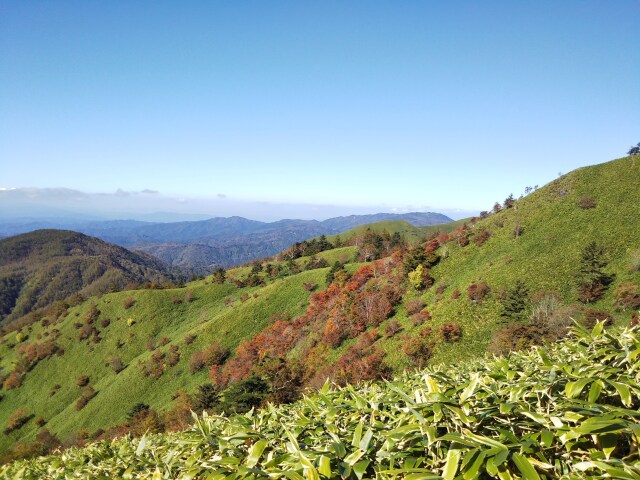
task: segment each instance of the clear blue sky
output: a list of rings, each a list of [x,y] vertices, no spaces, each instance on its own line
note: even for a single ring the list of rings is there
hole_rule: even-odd
[[[181,1],[3,1],[0,5],[0,187],[65,187],[90,192],[157,190],[168,196],[211,197],[222,195],[233,200],[411,209],[487,209],[510,193],[519,195],[527,185],[543,184],[572,169],[620,157],[640,139],[640,2],[636,0],[596,1],[377,1],[347,2]]]

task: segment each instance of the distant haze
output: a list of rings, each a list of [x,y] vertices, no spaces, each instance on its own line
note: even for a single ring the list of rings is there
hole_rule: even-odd
[[[403,213],[418,211],[435,211],[456,219],[468,217],[479,213],[472,210],[458,210],[422,205],[391,206],[382,204],[367,206],[300,204],[233,200],[221,194],[211,197],[172,197],[153,190],[131,191],[118,190],[111,193],[89,193],[66,188],[16,188],[0,190],[0,221],[30,218],[49,218],[94,220],[111,219],[129,219],[164,222],[186,220],[200,220],[215,217],[239,216],[262,221],[271,221],[289,218],[322,220],[338,216],[371,214],[380,212]]]

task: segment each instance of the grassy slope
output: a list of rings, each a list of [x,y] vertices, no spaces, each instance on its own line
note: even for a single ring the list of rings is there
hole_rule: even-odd
[[[422,297],[432,314],[435,328],[448,320],[463,324],[465,338],[460,344],[441,345],[434,361],[457,362],[483,353],[496,328],[501,307],[495,295],[502,289],[511,288],[516,279],[524,280],[531,292],[554,291],[560,293],[566,303],[575,303],[577,291],[575,276],[578,270],[583,249],[592,240],[606,247],[610,261],[607,271],[617,274],[604,299],[590,307],[614,312],[612,308],[612,293],[619,284],[626,280],[640,284],[640,271],[631,271],[632,260],[640,251],[640,190],[637,185],[640,174],[640,158],[628,157],[618,160],[573,171],[517,202],[516,208],[505,210],[478,223],[472,230],[487,228],[493,236],[480,248],[472,240],[467,247],[460,247],[453,242],[446,244],[448,257],[432,270],[437,283]],[[475,307],[467,298],[466,291],[471,282],[486,281],[494,293],[482,304]],[[582,209],[576,204],[584,194],[596,200],[596,209]],[[515,224],[521,224],[524,233],[518,238],[513,237]],[[435,291],[440,284],[447,287],[442,296],[436,295]],[[451,295],[457,288],[462,294],[458,300],[452,300]],[[394,352],[393,341],[389,351]]]
[[[361,236],[368,230],[378,233],[386,232],[390,234],[400,233],[407,242],[412,243],[416,243],[430,233],[441,231],[448,232],[463,224],[466,220],[459,220],[450,223],[426,226],[415,226],[405,221],[383,221],[372,224],[359,226],[338,235],[326,236],[329,241],[334,242],[339,237],[343,242],[353,237]]]
[[[285,313],[295,317],[305,311],[310,294],[303,286],[304,282],[317,283],[319,289],[325,288],[325,278],[328,267],[270,281],[266,286],[239,289],[229,283],[217,286],[208,278],[190,283],[183,288],[160,290],[139,290],[119,292],[91,298],[82,304],[69,310],[69,315],[60,323],[46,327],[38,323],[31,325],[27,343],[46,341],[47,337],[36,338],[56,328],[61,331],[56,343],[66,351],[62,356],[41,361],[26,376],[23,386],[3,393],[4,397],[0,402],[0,426],[4,426],[10,414],[22,406],[36,418],[42,415],[47,421],[46,427],[63,439],[83,428],[90,432],[124,421],[132,406],[142,401],[154,408],[165,409],[173,403],[172,395],[181,388],[191,391],[207,381],[207,368],[192,375],[187,365],[192,353],[216,341],[233,351],[242,340],[251,337],[263,329],[274,314]],[[153,353],[146,348],[147,340],[152,336],[159,340],[166,335],[171,342],[157,349],[166,353],[172,345],[178,345],[181,356],[178,365],[167,369],[159,379],[144,377],[138,364],[148,360]],[[103,339],[99,344],[78,340],[78,332],[73,323],[80,322],[93,302],[101,313],[96,324]],[[9,435],[0,435],[0,452],[19,441],[32,441],[39,430],[32,419],[25,426]],[[11,332],[0,341],[0,369],[6,373],[11,370],[16,358],[15,332]],[[82,393],[75,380],[82,375],[87,375],[98,394],[79,412],[74,405]],[[330,264],[352,260],[356,252],[356,247],[342,247],[318,253],[316,258],[324,258]],[[120,356],[127,367],[117,374],[107,365],[107,358],[113,355]],[[251,267],[239,267],[228,272],[228,278],[244,278],[249,272]],[[194,296],[192,302],[175,304],[174,298],[184,299],[188,291]],[[195,341],[188,346],[183,339],[190,334],[196,335]],[[123,301],[133,297],[135,305],[126,310]],[[112,321],[105,329],[99,325],[105,317]],[[295,260],[300,267],[308,261],[308,256]],[[62,386],[55,395],[49,394],[56,383]],[[246,293],[249,298],[243,302],[239,298]],[[126,321],[130,319],[136,321],[131,327]],[[349,268],[353,272],[359,265],[355,264]],[[117,343],[125,343],[118,349]]]
[[[274,313],[300,314],[305,308],[310,294],[301,286],[305,282],[314,282],[323,285],[327,269],[320,269],[277,280],[264,287],[239,289],[229,284],[219,285],[196,282],[181,289],[128,291],[104,295],[95,302],[101,313],[100,320],[108,317],[112,321],[106,328],[98,327],[104,340],[98,344],[78,341],[78,330],[73,327],[74,322],[80,321],[92,300],[70,310],[69,316],[59,324],[45,328],[38,324],[33,325],[27,341],[32,342],[46,330],[57,328],[61,331],[57,342],[65,351],[64,355],[41,361],[26,377],[22,387],[8,391],[0,404],[0,425],[4,425],[9,415],[21,406],[36,416],[43,416],[48,422],[47,428],[64,438],[80,428],[92,431],[123,421],[131,407],[142,400],[153,407],[165,408],[172,402],[171,395],[180,388],[193,389],[207,380],[206,369],[193,375],[188,371],[188,360],[192,353],[217,340],[232,350],[245,338],[259,332]],[[172,341],[159,350],[167,351],[172,344],[179,345],[181,356],[179,365],[167,369],[159,379],[144,378],[137,364],[150,358],[153,353],[146,349],[146,342],[151,335],[159,339],[165,336]],[[74,405],[82,390],[74,383],[80,375],[88,375],[98,394],[85,408],[77,412]],[[9,435],[0,435],[0,449],[5,449],[18,439],[32,439],[38,429],[32,420],[21,429]],[[8,370],[15,358],[15,350],[9,347],[16,337],[14,332],[0,344],[0,356],[3,369]],[[117,375],[105,362],[110,355],[120,355],[127,367]],[[173,304],[173,297],[184,298],[188,290],[192,292],[194,300],[189,303]],[[137,301],[133,307],[125,310],[123,302],[129,296]],[[190,346],[183,342],[187,334],[198,335]],[[56,383],[63,387],[52,397],[50,391]],[[250,295],[244,303],[238,299],[243,292]],[[235,299],[228,307],[224,301],[229,298]],[[127,322],[130,317],[136,321],[131,327]],[[125,344],[120,349],[115,345],[120,341]]]
[[[303,282],[316,282],[323,288],[326,268],[277,280],[265,287],[238,289],[230,285],[213,285],[207,280],[192,283],[183,289],[124,292],[106,295],[98,300],[101,317],[113,320],[102,335],[104,340],[90,350],[87,344],[78,342],[72,323],[81,320],[89,302],[73,309],[68,318],[59,326],[65,355],[41,362],[27,376],[24,387],[4,393],[5,397],[0,404],[0,425],[4,425],[9,414],[24,405],[29,412],[49,420],[48,428],[63,437],[83,426],[90,431],[121,421],[134,403],[143,401],[157,408],[165,408],[171,404],[171,394],[181,387],[191,390],[207,380],[205,371],[190,375],[187,364],[192,352],[217,339],[232,350],[243,338],[250,337],[262,329],[273,313],[285,311],[295,315],[304,311],[310,294],[302,287]],[[498,323],[500,307],[495,295],[500,289],[510,287],[518,277],[526,281],[531,290],[557,290],[569,301],[574,301],[576,290],[574,278],[582,248],[593,239],[607,246],[612,261],[609,270],[618,275],[605,299],[594,307],[611,310],[611,291],[625,279],[640,283],[640,273],[629,271],[630,260],[640,249],[637,239],[640,197],[637,181],[640,176],[640,161],[627,158],[571,172],[518,202],[516,207],[492,216],[478,223],[471,231],[488,228],[493,236],[480,248],[472,242],[463,248],[449,242],[445,247],[447,256],[432,272],[437,281],[435,287],[422,294],[410,291],[405,295],[404,304],[413,298],[422,298],[432,314],[434,331],[448,320],[463,324],[464,338],[459,344],[438,344],[434,362],[457,362],[482,355]],[[158,338],[165,336],[180,347],[181,361],[157,380],[143,377],[136,363],[151,356],[144,346],[151,335]],[[404,326],[404,333],[378,342],[388,353],[386,361],[399,370],[407,364],[400,346],[404,336],[416,332],[401,305],[393,318]],[[79,414],[73,407],[80,389],[74,384],[78,375],[89,375],[98,394]],[[473,305],[466,297],[466,288],[474,281],[486,281],[494,291],[482,305]],[[4,449],[19,438],[32,439],[37,430],[32,420],[19,431],[0,437],[0,449]],[[354,258],[354,246],[320,253],[330,264],[337,259]],[[0,342],[0,364],[6,371],[16,355],[7,345],[13,337]],[[129,367],[117,375],[105,365],[106,356],[119,354]],[[597,201],[596,209],[583,210],[575,203],[585,193]],[[172,297],[183,297],[189,289],[193,292],[194,302],[175,305]],[[384,222],[371,228],[394,232],[398,222]],[[128,295],[134,297],[138,303],[127,311],[122,302]],[[514,239],[512,233],[517,221],[525,228],[522,236]],[[251,268],[246,267],[230,272],[230,277],[246,276]],[[193,332],[199,335],[192,345],[184,345],[184,336]],[[356,340],[350,340],[330,356],[334,359]],[[63,387],[54,397],[48,396],[51,386],[58,383]],[[34,325],[28,341],[34,341],[42,327]],[[434,291],[441,285],[447,285],[444,294],[438,297]],[[450,295],[457,288],[463,293],[457,301]],[[243,291],[251,295],[244,303],[238,300]],[[114,348],[118,338],[126,343],[121,349]],[[127,326],[127,318],[135,318],[135,326]],[[451,229],[458,225],[449,224],[435,229]],[[236,298],[230,306],[225,306],[228,297]],[[160,348],[165,352],[171,344]]]
[[[615,336],[604,333],[600,324],[591,332],[584,332],[569,341],[491,361],[427,369],[402,376],[391,382],[333,389],[326,385],[321,391],[291,405],[267,408],[240,417],[203,416],[192,429],[178,434],[145,436],[141,439],[125,438],[69,450],[61,455],[45,457],[0,467],[0,476],[29,479],[72,478],[234,478],[375,478],[379,479],[526,478],[639,478],[637,411],[640,404],[638,381],[640,342],[636,331],[625,331]]]
[[[152,257],[131,252],[121,247],[76,232],[61,230],[39,230],[0,240],[0,279],[20,279],[20,288],[16,290],[15,305],[7,299],[0,307],[0,312],[6,312],[4,320],[9,321],[14,320],[34,309],[43,307],[57,300],[62,300],[79,291],[84,295],[92,295],[115,289],[121,289],[130,284],[140,284],[148,281],[165,282],[173,279],[165,264]]]

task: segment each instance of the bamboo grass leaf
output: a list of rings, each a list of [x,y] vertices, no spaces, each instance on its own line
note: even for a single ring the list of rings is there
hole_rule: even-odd
[[[262,439],[257,442],[253,444],[247,456],[246,463],[247,467],[253,467],[257,464],[260,457],[264,451],[268,443],[267,440]]]
[[[565,395],[569,398],[575,398],[579,396],[585,386],[589,384],[592,380],[588,378],[583,378],[572,382],[568,382],[565,388]]]
[[[330,478],[332,477],[332,474],[330,458],[324,455],[322,455],[319,460],[319,463],[318,470],[321,475],[325,477]]]
[[[528,459],[523,455],[515,452],[512,456],[513,461],[518,469],[522,474],[524,479],[529,480],[540,480],[540,476],[535,469]]]
[[[445,480],[453,480],[457,472],[461,457],[461,450],[457,449],[449,449],[447,454],[446,461],[445,465],[443,469],[442,476]]]
[[[631,396],[630,387],[622,383],[609,380],[607,382],[615,388],[619,395],[623,404],[627,407],[630,407],[632,403]]]

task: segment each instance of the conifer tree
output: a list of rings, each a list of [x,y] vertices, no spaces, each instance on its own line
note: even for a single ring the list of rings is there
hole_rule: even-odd
[[[596,301],[602,297],[607,287],[613,281],[613,276],[606,273],[604,269],[608,265],[605,248],[592,240],[585,248],[582,253],[579,271],[578,288],[578,297],[581,302],[588,303]]]
[[[526,319],[526,310],[529,303],[529,291],[524,282],[517,279],[512,289],[508,291],[505,297],[502,301],[503,309],[501,316],[506,320],[511,320],[520,321]]]

